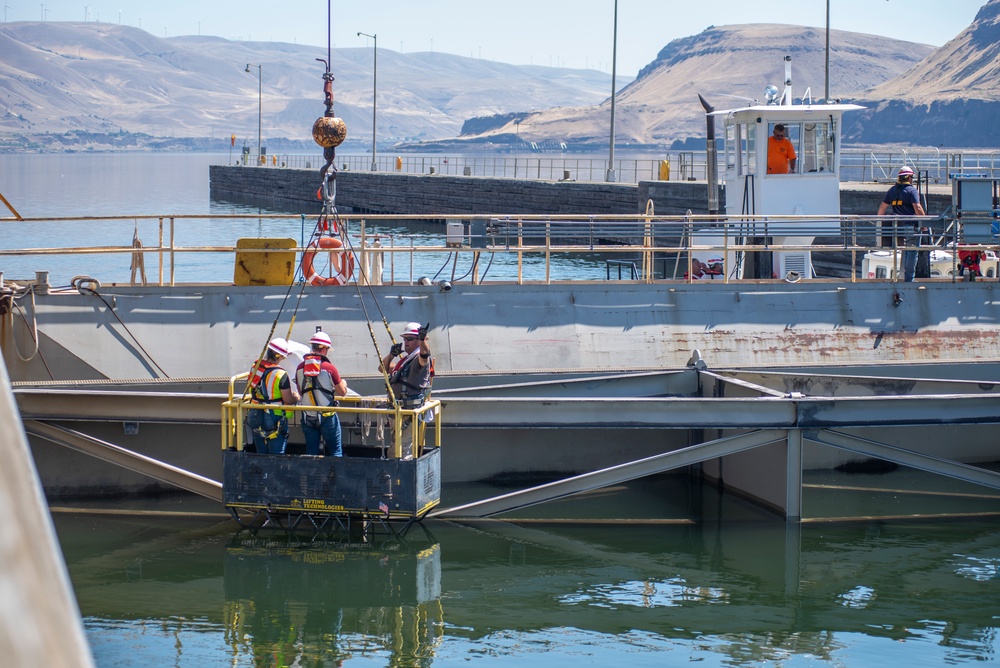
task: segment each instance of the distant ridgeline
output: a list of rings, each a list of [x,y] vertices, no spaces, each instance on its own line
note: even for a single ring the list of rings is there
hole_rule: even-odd
[[[843,139],[845,143],[876,144],[890,143],[958,148],[979,148],[1000,147],[1000,124],[996,120],[1000,115],[1000,101],[973,99],[937,101],[928,104],[915,104],[897,100],[882,101],[858,100],[867,109],[844,115]]]
[[[475,117],[465,120],[461,128],[460,136],[465,136],[476,135],[499,129],[511,123],[520,122],[532,114],[529,112],[510,112],[512,113],[496,114],[488,116]]]

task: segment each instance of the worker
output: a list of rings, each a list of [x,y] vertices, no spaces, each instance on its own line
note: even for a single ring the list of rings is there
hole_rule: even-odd
[[[433,380],[433,360],[427,336],[430,324],[422,325],[416,322],[409,322],[402,333],[402,342],[393,344],[389,352],[381,361],[381,368],[387,374],[392,393],[399,407],[410,410],[419,408],[429,397]],[[403,459],[412,457],[412,420],[407,417],[402,427]]]
[[[774,124],[772,136],[768,138],[767,169],[767,174],[781,174],[796,173],[797,157],[792,141],[787,137],[786,126],[782,124]]]
[[[298,388],[301,392],[303,405],[332,408],[338,405],[337,397],[344,397],[347,393],[347,383],[341,377],[337,368],[328,359],[332,344],[330,337],[325,332],[318,330],[310,340],[311,352],[303,357],[303,361],[296,369],[295,376]],[[306,447],[306,454],[318,456],[320,452],[320,440],[324,443],[327,456],[343,457],[341,423],[335,410],[327,410],[318,412],[303,412],[302,417],[302,426]]]
[[[919,192],[912,182],[914,172],[909,166],[904,166],[898,171],[897,182],[886,192],[876,215],[883,216],[891,209],[892,215],[911,217],[926,215],[920,200]],[[899,238],[896,243],[903,245],[903,264],[904,282],[912,282],[916,276],[918,253],[916,249],[920,233],[919,221],[912,217],[909,222],[887,223],[898,227]],[[892,234],[888,235],[889,243],[892,244]]]
[[[300,396],[291,385],[289,374],[280,366],[280,362],[288,355],[288,344],[284,339],[274,338],[267,344],[264,357],[254,366],[250,380],[251,394],[251,403],[273,405],[294,405],[300,400]],[[287,446],[288,428],[288,420],[285,410],[278,409],[254,409],[248,411],[247,425],[252,435],[255,452],[262,454],[284,454]]]

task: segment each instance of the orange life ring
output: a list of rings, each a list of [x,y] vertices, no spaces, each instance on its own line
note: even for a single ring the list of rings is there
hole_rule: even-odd
[[[303,254],[302,263],[302,271],[306,281],[311,285],[324,286],[345,285],[353,275],[355,262],[353,253],[343,249],[343,243],[336,237],[324,236],[309,244]],[[315,254],[321,249],[328,250],[330,275],[324,276],[317,273],[314,268]]]

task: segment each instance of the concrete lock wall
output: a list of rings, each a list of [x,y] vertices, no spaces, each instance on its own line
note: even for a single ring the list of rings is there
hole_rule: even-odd
[[[651,199],[655,215],[707,214],[707,184],[703,182],[644,181],[637,184],[539,180],[464,176],[424,175],[342,171],[337,174],[337,206],[343,212],[427,215],[503,214],[566,215],[614,215],[644,213]],[[306,211],[318,211],[320,203],[316,194],[321,182],[318,170],[270,168],[219,165],[210,167],[210,186],[213,197],[244,202],[283,204]],[[874,215],[889,184],[841,184],[841,213],[847,215]],[[928,214],[941,214],[951,203],[950,194],[932,192],[928,197]],[[720,208],[725,208],[725,188],[720,186]]]

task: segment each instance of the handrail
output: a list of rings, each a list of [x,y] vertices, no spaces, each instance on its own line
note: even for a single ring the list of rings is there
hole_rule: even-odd
[[[251,410],[267,410],[278,409],[294,415],[303,412],[315,412],[321,408],[325,412],[334,412],[342,416],[350,415],[365,416],[385,416],[392,419],[393,429],[391,443],[386,446],[375,444],[379,447],[388,447],[387,458],[399,459],[403,457],[402,430],[407,419],[422,427],[411,430],[411,452],[418,458],[427,446],[425,424],[434,424],[434,447],[441,447],[441,401],[430,398],[418,407],[404,408],[398,404],[390,406],[386,396],[347,396],[338,398],[339,406],[321,407],[305,405],[265,405],[236,398],[234,384],[249,377],[247,372],[230,377],[229,381],[228,398],[222,405],[222,450],[244,451],[244,412]]]
[[[558,145],[544,146],[534,151],[524,143],[525,155],[487,157],[455,155],[380,155],[374,161],[378,172],[501,178],[526,178],[548,180],[604,181],[608,166],[606,159],[564,155],[565,148]],[[991,177],[1000,176],[1000,169],[997,165],[1000,151],[990,149],[941,151],[940,147],[887,147],[881,149],[841,148],[840,181],[876,181],[895,178],[892,167],[899,167],[899,152],[903,151],[903,159],[914,167],[936,174],[935,181],[949,184],[952,173],[988,169]],[[678,181],[705,180],[707,172],[707,155],[705,151],[675,150],[659,151],[654,148],[642,157],[619,157],[613,164],[619,184],[661,180],[660,163],[665,160],[676,166],[666,180]],[[263,165],[252,158],[242,165],[249,169],[314,169],[325,162],[319,154],[277,155]],[[343,171],[370,171],[374,159],[368,154],[340,155],[336,162]],[[885,165],[881,178],[876,175],[876,165]],[[718,159],[725,160],[721,151]]]
[[[647,213],[630,215],[512,215],[504,216],[434,215],[435,223],[409,233],[398,231],[413,224],[415,217],[383,214],[344,215],[340,218],[348,231],[349,246],[369,273],[380,267],[379,275],[368,278],[375,284],[415,284],[424,275],[430,283],[438,283],[447,267],[451,273],[442,278],[449,283],[595,281],[606,273],[607,261],[636,265],[634,280],[652,281],[656,264],[664,265],[664,280],[668,280],[664,261],[674,260],[677,268],[687,267],[687,281],[692,281],[692,262],[700,253],[722,254],[727,265],[724,280],[737,280],[732,268],[744,253],[758,251],[862,254],[880,248],[881,227],[919,225],[931,228],[943,248],[961,239],[960,230],[939,217],[746,215],[736,216],[708,215],[658,216]],[[174,222],[181,220],[213,220],[295,221],[296,228],[301,227],[303,214],[204,214],[44,218],[0,219],[20,225],[88,221],[123,225],[123,238],[132,239],[134,227],[144,221],[156,223],[161,232],[157,245],[138,247],[125,244],[78,247],[0,249],[0,257],[64,256],[127,255],[130,259],[150,252],[160,258],[159,285],[164,285],[164,264],[169,264],[169,284],[174,286],[176,263],[193,254],[238,254],[293,253],[297,261],[308,246],[281,248],[238,248],[233,245],[180,245]],[[469,227],[459,246],[447,239],[446,228],[440,221],[469,221]],[[200,283],[231,282],[233,264],[211,263],[204,271],[218,271],[215,266],[225,267],[226,275],[201,278]],[[781,244],[782,237],[814,237],[815,243],[804,245]],[[589,276],[569,272],[584,260],[595,265]],[[115,279],[98,276],[106,292]],[[169,221],[169,236],[165,242],[162,231],[164,218]],[[287,227],[278,236],[288,238]],[[397,255],[410,261],[396,262]],[[990,244],[968,248],[991,248]]]

